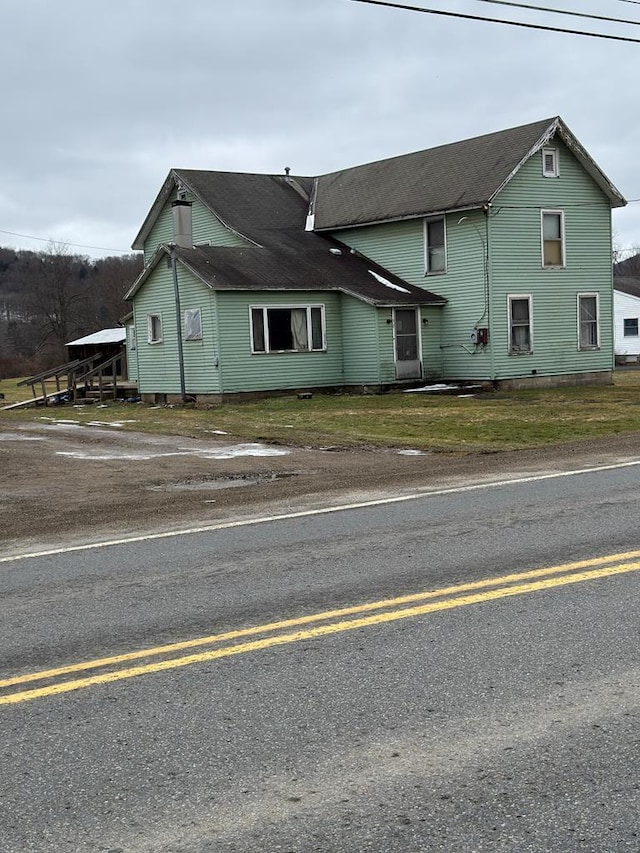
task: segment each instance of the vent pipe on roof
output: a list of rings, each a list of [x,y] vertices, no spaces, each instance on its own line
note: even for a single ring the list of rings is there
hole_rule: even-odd
[[[178,246],[184,248],[192,248],[193,244],[192,227],[192,215],[191,202],[179,199],[172,202],[173,230],[173,242]]]
[[[290,167],[288,166],[287,165],[284,169],[285,175],[288,177],[290,173]]]

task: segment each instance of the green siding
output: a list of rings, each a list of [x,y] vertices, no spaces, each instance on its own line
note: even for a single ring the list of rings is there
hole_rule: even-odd
[[[425,276],[423,220],[419,219],[337,231],[334,236],[414,284],[426,288],[448,299],[440,315],[441,377],[449,379],[506,379],[532,375],[552,375],[608,370],[613,366],[613,290],[611,260],[611,219],[609,201],[565,145],[555,142],[560,158],[559,178],[543,178],[540,151],[530,158],[497,197],[488,214],[481,210],[446,215],[447,271],[443,274]],[[507,294],[532,294],[534,354],[514,356],[508,354]],[[546,270],[541,267],[541,209],[565,210],[566,270]],[[600,295],[600,350],[579,351],[577,336],[577,293],[594,291]],[[489,328],[489,347],[474,347],[470,337],[475,326]],[[437,363],[430,324],[425,340],[431,355],[423,354],[426,376],[429,363]],[[487,289],[483,260],[488,246]]]
[[[613,365],[613,287],[611,257],[611,215],[608,200],[565,146],[556,141],[560,159],[559,178],[542,177],[541,154],[534,155],[496,199],[491,216],[491,264],[492,268],[491,317],[492,348],[497,376],[503,378],[609,370]],[[533,353],[524,355],[509,355],[507,294],[527,294],[532,296]],[[564,210],[566,267],[562,269],[542,269],[540,209]],[[599,293],[600,315],[600,350],[580,351],[578,347],[577,295],[580,291]]]
[[[380,367],[380,336],[379,315],[383,312],[368,304],[343,294],[340,299],[342,319],[342,341],[344,356],[344,383],[353,385],[366,384],[378,385],[382,382]]]
[[[342,329],[339,293],[299,292],[242,292],[218,291],[216,295],[221,358],[220,365],[224,393],[343,385]],[[302,306],[310,304],[325,306],[326,337],[327,350],[323,352],[252,353],[250,343],[250,306]]]
[[[186,200],[192,202],[192,232],[194,244],[203,243],[219,246],[242,247],[250,243],[229,229],[198,199],[189,192]],[[145,265],[150,261],[160,244],[172,242],[173,236],[173,223],[171,202],[175,197],[174,193],[172,199],[165,204],[147,238],[144,245],[144,259]]]
[[[133,335],[135,331],[135,326],[133,317],[125,323],[126,337],[127,378],[132,382],[136,382],[138,378],[138,363],[137,338],[134,346],[132,345],[133,341]]]
[[[471,211],[461,223],[462,214],[446,217],[447,261],[447,273],[425,276],[423,219],[419,219],[336,232],[338,238],[410,282],[445,297],[448,301],[445,308],[430,308],[428,329],[423,328],[423,361],[425,375],[432,378],[447,377],[483,378],[489,371],[489,352],[471,347],[471,332],[477,322],[480,326],[486,322],[483,263],[484,249],[484,214]]]
[[[172,271],[162,260],[136,295],[134,302],[134,320],[137,334],[138,376],[139,391],[143,394],[180,394],[180,380],[174,287]],[[202,312],[203,338],[199,341],[182,341],[186,394],[212,394],[220,391],[219,372],[217,365],[218,354],[212,292],[182,267],[178,265],[178,274],[181,314],[188,308],[200,308]],[[147,316],[151,313],[162,317],[163,342],[148,344]]]

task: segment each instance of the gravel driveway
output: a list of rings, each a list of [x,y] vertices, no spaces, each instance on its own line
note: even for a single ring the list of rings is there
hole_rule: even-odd
[[[640,457],[640,434],[542,450],[480,454],[421,453],[382,448],[352,450],[300,448],[235,442],[230,436],[214,436],[204,441],[171,436],[153,436],[99,426],[83,426],[59,422],[0,426],[0,553],[8,554],[19,550],[113,538],[123,535],[182,528],[261,514],[275,514],[340,502],[345,503],[428,488],[454,486],[467,482],[607,464]]]

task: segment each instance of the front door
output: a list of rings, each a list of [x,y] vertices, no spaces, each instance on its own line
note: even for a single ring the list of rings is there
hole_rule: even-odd
[[[422,379],[422,366],[420,358],[420,350],[418,316],[418,308],[403,309],[395,308],[394,315],[396,374],[396,379]]]

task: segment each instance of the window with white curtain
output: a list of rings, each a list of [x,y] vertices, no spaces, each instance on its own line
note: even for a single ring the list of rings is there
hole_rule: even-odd
[[[251,347],[253,353],[286,352],[302,352],[321,351],[326,349],[324,305],[303,305],[282,307],[252,306],[250,310],[251,324]]]

